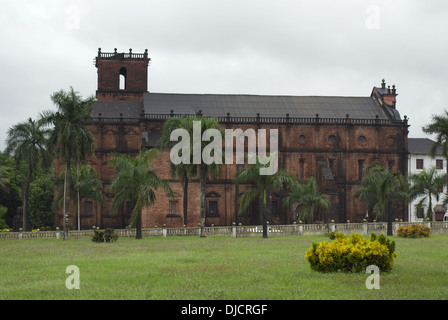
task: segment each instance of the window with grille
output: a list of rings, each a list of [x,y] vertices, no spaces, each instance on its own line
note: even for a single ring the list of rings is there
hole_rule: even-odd
[[[209,201],[208,204],[208,209],[207,216],[210,217],[217,217],[218,215],[218,202],[216,201]]]
[[[423,159],[416,159],[416,169],[423,170],[424,163]]]

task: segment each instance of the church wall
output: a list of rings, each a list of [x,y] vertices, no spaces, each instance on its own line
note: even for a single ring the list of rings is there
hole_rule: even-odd
[[[302,124],[269,124],[255,123],[233,124],[224,124],[223,129],[262,129],[279,129],[279,169],[286,170],[296,177],[303,180],[314,177],[318,180],[320,192],[327,194],[331,202],[330,211],[316,210],[314,220],[325,221],[333,219],[337,222],[360,222],[365,216],[365,205],[353,196],[362,177],[362,169],[371,163],[378,162],[387,168],[403,173],[407,173],[407,126],[387,126],[380,123],[360,124],[348,114],[343,123],[330,121],[324,124],[317,118],[310,123]],[[142,148],[144,133],[150,134],[163,131],[163,121],[142,119],[140,123],[130,123],[125,119],[121,122],[114,122],[103,117],[102,120],[88,126],[94,138],[96,147],[95,155],[87,161],[98,173],[103,181],[103,192],[108,200],[102,205],[93,205],[92,216],[82,218],[83,229],[92,226],[122,228],[130,225],[130,211],[125,205],[117,210],[112,209],[113,196],[110,191],[110,184],[115,174],[115,169],[107,164],[116,154],[124,153],[135,156]],[[104,54],[99,52],[96,64],[98,71],[98,84],[97,99],[105,101],[118,100],[143,101],[143,92],[147,92],[147,54],[122,59],[120,54]],[[234,182],[237,172],[237,164],[222,165],[220,175],[209,178],[206,189],[206,225],[230,225],[236,221],[235,212],[236,193],[240,196],[251,186],[243,184],[237,187]],[[143,227],[180,227],[184,224],[183,209],[183,184],[172,176],[169,170],[169,152],[165,150],[152,166],[160,177],[169,180],[175,195],[172,199],[167,197],[163,190],[156,191],[157,199],[153,206],[144,210],[142,216]],[[200,221],[200,180],[196,177],[190,180],[188,191],[188,227],[197,226]],[[285,194],[281,189],[271,195],[270,201],[278,201],[277,211],[278,215],[270,217],[270,223],[290,223],[296,219],[295,207],[285,208],[280,205],[281,199]],[[249,206],[247,213],[238,217],[238,222],[245,224],[261,224],[259,200]],[[395,105],[395,94],[382,96],[374,90],[373,94],[381,104]],[[55,213],[55,226],[62,227],[62,209]],[[56,164],[56,176],[63,172],[65,165],[58,160]],[[125,70],[126,90],[120,89],[120,76]],[[398,209],[396,217],[406,219],[405,210]],[[71,229],[75,228],[77,222],[71,219],[69,225]],[[216,212],[211,215],[211,207],[216,204]],[[266,150],[269,152],[269,141]]]

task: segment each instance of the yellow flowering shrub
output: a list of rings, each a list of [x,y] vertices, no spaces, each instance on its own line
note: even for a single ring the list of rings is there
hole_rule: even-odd
[[[414,238],[430,237],[431,231],[431,229],[425,226],[421,225],[409,225],[407,226],[400,226],[397,231],[397,234],[399,237]]]
[[[393,258],[396,257],[395,246],[395,242],[388,239],[383,235],[371,234],[370,239],[364,239],[361,234],[352,233],[349,238],[342,233],[335,233],[335,238],[332,242],[325,241],[318,243],[313,242],[312,247],[306,252],[305,256],[310,265],[313,270],[323,272],[335,272],[339,271],[348,272],[365,272],[367,266],[372,265],[376,265],[383,273],[391,270],[393,263]]]

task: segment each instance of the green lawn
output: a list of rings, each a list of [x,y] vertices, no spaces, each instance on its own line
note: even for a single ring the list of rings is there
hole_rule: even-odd
[[[448,299],[448,235],[434,235],[428,239],[409,239],[395,238],[397,255],[391,273],[380,275],[380,290],[368,290],[365,285],[368,274],[346,274],[342,273],[322,274],[311,270],[304,256],[313,241],[328,240],[324,235],[318,236],[256,238],[192,237],[147,238],[140,240],[120,237],[116,243],[93,243],[90,239],[50,240],[0,240],[0,300],[43,299],[108,299],[200,300],[227,299],[263,300],[278,299],[294,300],[313,299],[400,299]],[[64,284],[68,275],[65,271],[68,265],[77,265],[80,270],[80,290],[68,290]]]

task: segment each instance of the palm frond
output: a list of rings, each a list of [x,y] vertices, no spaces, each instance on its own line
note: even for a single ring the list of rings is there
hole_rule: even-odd
[[[246,191],[240,198],[238,202],[239,204],[238,214],[240,214],[245,211],[252,202],[261,192],[261,190],[257,188],[253,188]]]

